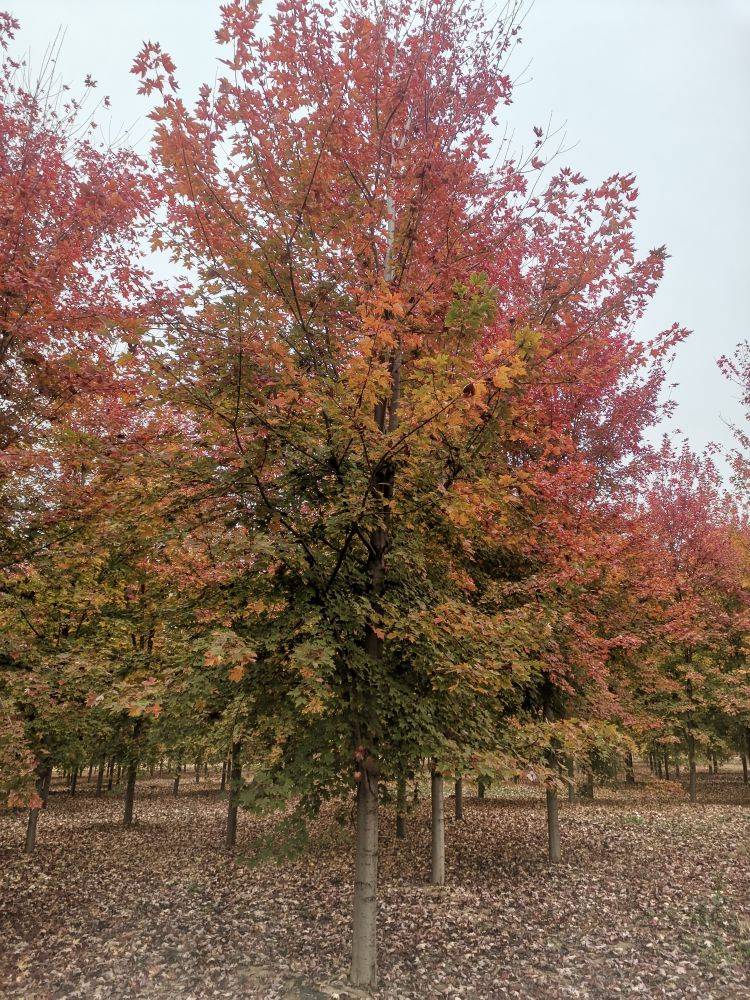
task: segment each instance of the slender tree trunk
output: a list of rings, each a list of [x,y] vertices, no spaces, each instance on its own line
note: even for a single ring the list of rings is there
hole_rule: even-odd
[[[485,798],[486,790],[484,781],[480,778],[477,782],[477,796],[478,800],[484,800]]]
[[[670,780],[669,765],[669,758],[668,751],[664,750],[664,772],[665,780]]]
[[[200,781],[200,762],[196,760],[194,767],[194,776],[195,782],[197,785]]]
[[[225,791],[226,785],[227,766],[227,762],[226,757],[222,763],[222,767],[220,787],[221,792]]]
[[[742,752],[741,757],[743,776],[743,782],[746,786],[748,783],[748,758],[746,754]]]
[[[127,766],[123,824],[125,828],[129,828],[133,823],[134,800],[138,768],[139,738],[142,727],[142,719],[137,719],[133,728],[133,736],[130,755]]]
[[[114,770],[115,766],[114,758],[110,758],[108,766],[108,772],[107,791],[111,791],[113,787]]]
[[[241,741],[233,742],[231,753],[230,786],[226,835],[226,848],[232,850],[236,843],[238,804],[237,797],[242,786]]]
[[[660,780],[663,777],[661,756],[656,753],[655,759],[657,775]]]
[[[714,752],[712,755],[713,770],[713,774],[716,775],[718,774],[719,768],[717,755]]]
[[[91,783],[93,771],[94,763],[93,759],[91,759],[89,765],[87,777],[87,784]]]
[[[454,796],[455,800],[455,817],[458,821],[463,819],[463,777],[458,777],[455,782]]]
[[[567,795],[569,804],[575,804],[576,800],[575,773],[575,767],[573,759],[569,758],[567,765],[567,782],[568,780]]]
[[[357,785],[356,866],[354,896],[353,939],[350,979],[353,985],[371,991],[377,988],[377,879],[378,857],[378,798],[376,777],[364,770]]]
[[[30,854],[34,851],[36,845],[38,820],[40,809],[46,807],[52,775],[52,765],[49,763],[39,770],[36,785],[36,792],[41,801],[41,806],[30,809],[28,817],[25,845],[25,853]]]
[[[626,784],[635,784],[634,765],[633,756],[631,751],[626,752],[626,771],[625,778]]]
[[[406,799],[406,780],[404,776],[399,776],[397,780],[396,803],[396,837],[401,840],[405,839],[406,832],[405,827]]]
[[[556,863],[560,861],[561,857],[561,845],[559,821],[558,796],[556,788],[548,786],[546,790],[547,820],[548,829],[549,857],[550,862]]]
[[[105,770],[105,758],[103,755],[99,761],[95,794],[97,798],[101,796]]]
[[[688,746],[689,778],[689,798],[691,802],[697,802],[697,777],[695,753],[695,739],[690,733],[687,740]]]
[[[431,797],[432,815],[431,838],[431,868],[430,883],[434,885],[443,885],[445,881],[444,790],[444,783],[442,774],[433,768],[431,776]]]
[[[121,782],[122,772],[122,763],[118,762],[116,772],[115,785],[119,786]]]
[[[593,771],[589,771],[586,772],[584,784],[582,785],[580,793],[582,798],[593,800],[594,798],[594,784]]]
[[[78,771],[77,766],[74,766],[71,773],[70,782],[70,795],[74,796],[76,791],[78,775]]]
[[[678,780],[680,777],[680,758],[679,753],[675,753],[675,776]]]
[[[181,772],[181,760],[182,759],[178,758],[176,766],[175,775],[172,792],[173,796],[177,796],[179,792],[179,788]]]

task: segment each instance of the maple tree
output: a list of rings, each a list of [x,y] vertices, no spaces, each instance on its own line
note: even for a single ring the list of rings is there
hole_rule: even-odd
[[[98,146],[81,104],[47,75],[30,91],[7,56],[1,84],[5,163],[0,378],[7,403],[0,412],[0,496],[7,501],[0,586],[0,761],[10,806],[29,805],[28,851],[53,769],[69,771],[72,795],[83,763],[98,767],[97,794],[123,770],[125,827],[133,824],[138,773],[170,757],[175,798],[186,766],[222,762],[227,849],[236,847],[239,805],[283,817],[267,841],[292,853],[327,802],[356,800],[352,983],[376,988],[379,809],[394,799],[398,838],[406,836],[407,784],[430,769],[432,884],[445,882],[445,777],[455,780],[455,816],[462,818],[463,780],[534,779],[545,787],[550,861],[561,860],[558,793],[583,772],[587,789],[621,764],[634,781],[633,752],[685,748],[694,799],[697,751],[715,754],[747,732],[747,525],[708,457],[650,442],[649,432],[671,408],[661,397],[669,365],[686,332],[677,325],[645,341],[635,331],[664,271],[664,249],[638,256],[635,238],[637,190],[629,174],[592,184],[566,166],[545,178],[548,137],[537,127],[526,160],[496,144],[496,126],[513,93],[507,62],[518,36],[519,8],[512,2],[497,20],[458,0],[345,4],[336,10],[317,0],[282,0],[266,24],[256,3],[232,0],[221,7],[222,72],[191,107],[179,96],[176,66],[158,43],[145,43],[132,68],[154,101],[151,160]],[[171,292],[155,283],[142,262],[144,232],[179,274]],[[1,40],[7,46],[16,24],[6,17]]]

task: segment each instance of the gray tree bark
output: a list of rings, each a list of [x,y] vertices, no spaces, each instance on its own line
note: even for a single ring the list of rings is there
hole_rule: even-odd
[[[561,843],[559,821],[558,796],[555,788],[551,787],[547,787],[546,792],[547,820],[548,830],[549,860],[555,864],[561,860]]]
[[[432,815],[431,838],[431,868],[430,883],[434,885],[443,885],[445,881],[445,849],[444,794],[444,781],[441,773],[433,768],[431,776],[431,797]]]
[[[396,837],[401,840],[405,839],[406,787],[406,782],[405,777],[400,776],[397,780],[396,809]]]
[[[357,786],[356,861],[355,875],[352,959],[350,978],[353,985],[371,991],[377,989],[377,880],[378,858],[378,800],[376,775],[363,770]]]
[[[463,778],[460,777],[455,780],[454,796],[455,800],[455,817],[458,821],[463,819]]]
[[[230,792],[228,810],[226,837],[226,845],[229,850],[233,849],[236,843],[238,804],[237,797],[242,786],[241,741],[237,741],[232,744],[230,774]]]
[[[36,847],[37,829],[40,808],[45,808],[47,803],[52,774],[52,766],[50,762],[40,769],[37,779],[36,786],[36,792],[41,800],[41,806],[29,810],[25,846],[25,853],[31,854]]]

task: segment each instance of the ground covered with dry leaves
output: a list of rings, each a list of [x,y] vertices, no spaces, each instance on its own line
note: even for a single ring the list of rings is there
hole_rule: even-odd
[[[472,998],[665,997],[750,998],[750,793],[732,771],[700,781],[701,803],[691,808],[680,784],[642,780],[636,788],[598,789],[596,802],[562,807],[563,864],[547,864],[544,805],[537,788],[508,785],[482,802],[465,797],[465,820],[447,822],[447,886],[429,888],[429,809],[423,801],[410,818],[407,842],[396,841],[390,811],[382,813],[380,905],[380,998]],[[123,831],[119,795],[97,800],[84,781],[74,799],[58,790],[40,820],[39,847],[31,858],[22,855],[25,816],[0,816],[0,995],[8,1000],[164,998],[311,998],[349,995],[343,986],[349,949],[352,869],[351,828],[328,811],[316,823],[309,851],[297,861],[256,863],[255,845],[268,822],[242,814],[238,849],[232,857],[222,847],[226,800],[215,785],[187,783],[178,800],[171,797],[168,779],[140,781],[136,826]]]

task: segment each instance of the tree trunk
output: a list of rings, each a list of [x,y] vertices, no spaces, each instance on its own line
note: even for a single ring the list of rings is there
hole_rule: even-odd
[[[114,770],[115,765],[114,758],[110,758],[107,771],[107,791],[111,791],[113,786]]]
[[[567,790],[568,800],[569,804],[574,804],[576,796],[575,787],[575,765],[572,757],[568,757],[567,764],[567,779],[568,785]]]
[[[124,802],[124,811],[123,824],[125,828],[129,828],[132,824],[133,820],[134,800],[137,772],[137,762],[133,761],[128,764],[126,775],[126,786]]]
[[[484,781],[480,778],[477,783],[477,796],[478,800],[484,800],[486,792],[485,785]]]
[[[176,768],[175,775],[172,792],[173,796],[177,796],[179,791],[180,778],[181,772],[181,761],[178,757]]]
[[[463,781],[462,777],[456,778],[454,791],[455,803],[455,816],[456,820],[463,820]]]
[[[378,801],[376,777],[364,770],[357,784],[356,863],[354,901],[352,960],[350,978],[352,985],[371,991],[377,988],[377,878],[378,856]]]
[[[196,761],[194,767],[194,772],[195,782],[197,785],[200,781],[200,761]]]
[[[93,771],[94,763],[93,758],[89,764],[88,772],[87,777],[87,784],[91,783]]]
[[[36,845],[37,831],[37,827],[40,809],[46,807],[52,775],[52,766],[50,762],[39,771],[36,784],[36,792],[41,800],[41,806],[30,809],[28,817],[25,847],[25,853],[29,854],[33,852]]]
[[[656,770],[657,775],[660,780],[663,777],[661,755],[656,754],[655,758]]]
[[[626,771],[625,778],[626,784],[635,784],[634,768],[634,764],[632,752],[628,751],[626,755]]]
[[[581,788],[581,797],[591,800],[594,800],[594,780],[592,771],[588,771],[586,774],[584,783]]]
[[[105,770],[105,757],[102,756],[99,762],[95,795],[97,798],[101,796]]]
[[[678,752],[675,755],[675,776],[678,780],[680,777],[680,758]]]
[[[78,775],[78,771],[77,766],[74,766],[71,773],[70,782],[70,795],[74,796],[76,791]]]
[[[444,786],[443,777],[441,773],[433,769],[431,776],[431,797],[432,815],[431,838],[431,866],[430,883],[434,885],[443,885],[445,881],[445,847],[444,824]]]
[[[666,780],[670,780],[669,765],[669,760],[668,751],[664,750],[664,775]]]
[[[549,858],[550,862],[556,863],[560,861],[561,857],[561,848],[558,803],[558,796],[556,788],[548,786],[546,790],[547,820],[548,828]]]
[[[242,786],[241,741],[233,742],[231,753],[230,782],[230,792],[228,810],[226,837],[226,848],[232,850],[236,843],[238,804],[237,797]]]
[[[689,798],[691,802],[697,802],[697,778],[695,754],[695,742],[694,737],[690,734],[687,741],[688,745],[689,779]]]
[[[712,755],[713,770],[713,774],[716,775],[718,774],[719,768],[717,755],[714,752]]]
[[[137,719],[133,728],[133,735],[130,755],[127,766],[123,824],[125,828],[129,828],[133,821],[134,799],[138,767],[139,738],[142,727],[142,719]]]
[[[116,770],[115,785],[119,786],[121,782],[122,772],[122,763],[118,762]]]
[[[227,766],[227,762],[226,757],[222,763],[222,767],[220,787],[221,792],[225,791],[226,785]]]
[[[401,840],[405,839],[405,823],[406,801],[406,782],[405,777],[401,776],[397,780],[396,805],[396,837]]]
[[[746,754],[742,752],[741,757],[743,776],[743,782],[746,786],[748,783],[748,759]]]

